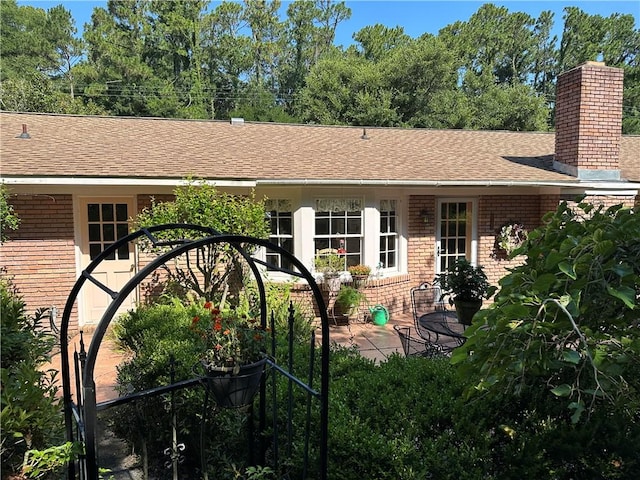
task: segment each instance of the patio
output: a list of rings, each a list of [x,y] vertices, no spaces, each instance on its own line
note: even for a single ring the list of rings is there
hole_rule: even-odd
[[[414,324],[411,314],[403,314],[401,315],[393,315],[386,324],[381,326],[368,322],[353,322],[348,325],[330,325],[330,340],[340,345],[350,347],[355,345],[362,355],[377,362],[383,361],[393,353],[403,353],[399,337],[392,327],[396,325],[409,326]],[[104,341],[96,365],[95,373],[96,391],[96,400],[100,402],[108,400],[118,396],[115,391],[116,381],[116,367],[124,358],[123,354],[116,349],[111,340],[107,336]],[[80,351],[80,335],[76,335],[69,342],[70,360],[72,366],[73,351]],[[60,369],[60,354],[56,353],[53,358],[51,365],[46,368]],[[91,331],[83,334],[85,349],[88,349],[91,341]]]

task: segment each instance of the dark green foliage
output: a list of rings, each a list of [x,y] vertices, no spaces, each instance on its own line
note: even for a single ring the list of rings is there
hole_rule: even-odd
[[[175,381],[187,380],[202,375],[199,360],[202,349],[201,339],[191,328],[193,317],[206,314],[202,306],[192,305],[177,298],[162,297],[165,303],[145,306],[120,317],[114,326],[113,335],[118,346],[128,353],[129,358],[118,366],[117,382],[122,395],[171,384],[171,361],[175,362]],[[178,441],[186,444],[185,459],[180,471],[192,473],[201,470],[201,435],[203,412],[206,417],[205,432],[205,460],[210,473],[215,472],[215,478],[232,478],[231,463],[239,468],[246,463],[248,456],[247,432],[248,420],[244,410],[219,409],[211,397],[206,397],[205,390],[198,385],[192,388],[180,390],[175,393],[179,434]],[[147,398],[117,408],[109,413],[108,420],[115,433],[132,444],[137,452],[146,452],[149,471],[161,470],[166,459],[163,450],[171,445],[170,410],[170,393],[159,397]],[[274,313],[276,331],[286,334],[284,316],[288,315],[290,286],[267,284],[267,303],[269,311]],[[312,327],[304,312],[296,311],[294,327],[294,336],[297,346],[303,337],[308,339]],[[255,312],[255,284],[250,284],[239,311]],[[278,342],[281,348],[287,348],[287,344],[279,335]],[[308,344],[301,346],[308,352]],[[206,399],[207,409],[202,411]]]
[[[20,222],[19,217],[15,214],[14,209],[12,204],[8,202],[9,193],[7,187],[2,183],[0,183],[0,243],[5,241],[8,230],[17,230]]]
[[[638,295],[640,291],[640,217],[633,211],[616,206],[606,209],[582,203],[573,209],[564,202],[557,211],[546,216],[546,225],[532,232],[525,247],[526,261],[501,280],[501,288],[492,307],[481,312],[467,332],[469,339],[453,358],[468,381],[467,395],[479,402],[505,406],[477,420],[484,423],[484,430],[505,431],[496,450],[496,460],[508,465],[506,478],[518,478],[518,471],[535,472],[534,477],[573,478],[627,478],[640,467],[640,455],[628,446],[640,437],[640,329]]]
[[[157,225],[176,223],[188,223],[210,228],[219,233],[249,236],[257,238],[269,238],[269,226],[266,220],[264,200],[256,199],[254,194],[243,196],[220,192],[206,181],[189,179],[186,185],[174,189],[175,199],[171,201],[157,202],[153,198],[151,208],[146,208],[138,214],[135,220],[136,229]],[[239,251],[226,243],[212,243],[182,256],[169,267],[163,267],[171,287],[179,286],[183,293],[192,292],[198,296],[214,302],[222,308],[228,303],[237,308],[240,297],[238,290],[248,275],[247,268]],[[167,241],[176,241],[182,238],[198,238],[210,235],[193,231],[187,232],[173,229],[158,233],[158,238]],[[145,251],[166,251],[167,247],[156,248],[149,241],[144,241],[140,244]]]
[[[443,295],[451,295],[450,299],[457,299],[465,301],[471,301],[490,298],[496,291],[496,286],[491,286],[482,267],[472,265],[469,261],[464,258],[459,258],[448,270],[442,273],[438,274],[434,280],[434,284],[440,286]]]
[[[55,342],[55,338],[43,331],[43,321],[46,317],[46,310],[40,310],[33,316],[27,315],[24,302],[5,280],[0,280],[1,356],[1,367],[0,372],[2,389],[0,397],[2,439],[1,450],[2,472],[13,472],[21,466],[26,450],[47,448],[61,441],[63,434],[62,423],[63,419],[59,399],[55,397],[59,389],[55,383],[57,372],[53,370],[42,371],[41,367],[50,360],[50,352]]]
[[[557,75],[588,60],[602,60],[608,65],[625,69],[623,132],[639,133],[638,97],[640,36],[633,15],[592,16],[575,7],[566,7],[563,19],[555,19],[552,11],[543,11],[538,18],[489,3],[480,6],[468,21],[455,21],[434,35],[427,33],[411,39],[400,26],[391,29],[380,24],[366,26],[353,34],[354,46],[334,45],[336,31],[352,14],[344,2],[298,0],[289,4],[284,15],[279,3],[248,0],[244,2],[109,0],[104,7],[96,7],[80,41],[75,35],[75,22],[62,6],[45,9],[19,5],[13,0],[0,1],[2,12],[2,109],[178,118],[224,119],[241,115],[249,120],[406,127],[530,130],[548,130],[553,123],[548,113],[554,102],[554,85]],[[564,23],[561,38],[553,34],[555,21]]]
[[[455,431],[455,419],[462,404],[456,403],[462,392],[462,387],[447,359],[405,358],[395,355],[378,366],[349,350],[336,350],[332,355],[330,402],[330,479],[414,479],[435,478],[470,479],[485,478],[482,463],[483,452],[476,450],[473,440],[460,437]]]

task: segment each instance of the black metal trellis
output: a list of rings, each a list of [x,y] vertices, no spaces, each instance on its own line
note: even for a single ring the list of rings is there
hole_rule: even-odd
[[[292,321],[289,328],[290,346],[288,364],[284,366],[276,364],[275,356],[268,359],[271,370],[286,377],[289,387],[288,397],[291,402],[293,386],[301,388],[307,392],[307,419],[304,451],[308,450],[311,402],[315,399],[319,402],[320,411],[319,440],[319,471],[314,473],[314,478],[327,479],[328,461],[327,443],[328,431],[329,337],[327,310],[321,291],[308,269],[294,256],[280,247],[266,240],[246,236],[221,234],[210,228],[187,224],[166,224],[143,229],[130,234],[112,244],[90,263],[77,280],[66,302],[60,326],[61,367],[66,434],[68,441],[80,441],[84,443],[85,453],[78,461],[69,463],[68,478],[98,480],[96,429],[98,412],[141,398],[174,392],[179,389],[194,387],[202,382],[199,377],[97,403],[94,374],[97,357],[108,327],[125,299],[147,278],[170,260],[196,249],[217,244],[227,244],[240,253],[252,271],[258,287],[261,325],[266,328],[269,319],[267,310],[265,288],[259,266],[268,266],[265,262],[250,255],[243,246],[263,247],[276,252],[287,258],[298,271],[275,268],[307,281],[319,311],[321,323],[320,366],[320,388],[315,390],[312,383],[315,348],[311,348],[308,377],[304,382],[292,374]],[[68,337],[69,325],[72,309],[83,286],[88,280],[107,293],[112,299],[96,328],[86,353],[82,339],[80,352],[74,352],[75,384],[76,400],[73,400]],[[154,247],[169,247],[169,251],[157,256],[142,268],[118,291],[114,291],[91,275],[101,262],[124,245],[142,238],[148,239]],[[171,230],[198,232],[207,236],[195,240],[159,241],[155,235]],[[266,423],[265,385],[263,380],[260,393],[259,429],[264,430]],[[278,455],[277,430],[274,430],[274,456]],[[293,319],[293,307],[290,305],[290,319]],[[311,346],[315,346],[315,335],[312,335]],[[276,385],[273,381],[274,397]],[[305,461],[305,478],[307,465]]]

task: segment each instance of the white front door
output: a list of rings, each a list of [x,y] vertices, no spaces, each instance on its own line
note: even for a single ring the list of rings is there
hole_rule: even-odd
[[[459,258],[465,258],[473,264],[476,260],[476,244],[475,233],[478,229],[475,227],[474,200],[439,200],[438,219],[436,238],[436,273],[444,272]]]
[[[81,228],[81,266],[83,270],[108,246],[129,233],[129,219],[134,213],[134,198],[130,197],[121,198],[82,198],[79,203]],[[114,292],[118,292],[135,273],[135,254],[133,245],[124,245],[110,256],[102,261],[92,274],[94,278]],[[84,285],[82,291],[82,314],[81,324],[97,324],[112,300],[109,294],[88,280]],[[134,307],[137,299],[135,290],[123,303],[118,313],[122,313]]]

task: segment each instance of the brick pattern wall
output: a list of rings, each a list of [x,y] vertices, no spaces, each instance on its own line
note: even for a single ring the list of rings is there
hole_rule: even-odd
[[[72,195],[20,195],[11,197],[10,201],[21,221],[18,230],[9,234],[9,240],[0,246],[0,255],[5,274],[13,280],[25,302],[28,314],[33,314],[38,308],[55,306],[58,310],[58,321],[61,319],[66,300],[76,280]],[[77,304],[72,312],[70,328],[75,331],[78,324]]]
[[[431,282],[435,275],[435,238],[437,213],[436,208],[436,196],[414,195],[409,197],[408,216],[408,271],[411,284],[416,285],[425,281]]]
[[[597,206],[603,205],[606,208],[610,207],[614,205],[623,204],[623,206],[629,208],[633,208],[638,200],[635,196],[587,196],[584,200]]]
[[[558,76],[556,92],[556,124],[555,157],[556,161],[581,169],[593,169],[618,170],[622,127],[622,110],[623,70],[606,66],[596,62],[588,62]]]
[[[496,238],[503,224],[514,222],[522,223],[529,232],[541,225],[541,220],[545,213],[556,209],[560,198],[556,195],[513,195],[511,196],[481,196],[479,202],[478,225],[479,242],[478,255],[478,264],[483,266],[489,280],[492,284],[497,285],[498,280],[507,273],[506,269],[520,264],[519,258],[510,259],[501,249],[497,248]]]

